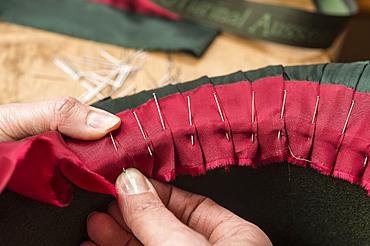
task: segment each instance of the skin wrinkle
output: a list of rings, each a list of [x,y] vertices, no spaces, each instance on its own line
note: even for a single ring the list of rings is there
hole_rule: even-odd
[[[3,128],[8,124],[4,123],[5,120],[3,116],[5,114],[1,113],[0,114],[0,141],[7,141],[12,140],[12,137],[8,134],[7,133],[5,129]]]
[[[127,205],[130,206],[129,211],[133,212],[131,217],[130,215],[130,219],[125,219],[126,223],[127,223],[128,227],[133,228],[131,227],[137,228],[133,226],[135,223],[140,224],[140,220],[145,217],[147,213],[151,213],[155,214],[158,211],[165,208],[164,204],[156,200],[146,200],[145,203],[142,203],[133,207],[131,206],[133,205]]]
[[[66,126],[68,126],[69,125],[64,125],[63,122],[69,122],[69,121],[74,115],[78,115],[76,111],[77,110],[79,110],[78,104],[79,104],[77,100],[71,97],[64,97],[62,98],[57,100],[54,104],[54,110],[53,108],[54,116],[54,123],[50,126],[56,130],[60,130]],[[86,123],[87,114],[85,114],[85,121]]]
[[[12,113],[13,110],[11,110],[12,106],[12,104],[7,104],[9,105],[5,105],[1,106],[1,115],[3,124],[2,124],[1,128],[4,133],[11,139],[8,140],[15,140],[15,133],[17,130],[14,130],[14,127],[18,126],[17,122],[13,122],[19,117],[15,117],[15,119],[12,118],[14,118],[13,115],[14,112],[17,113],[17,111],[15,111]],[[17,131],[21,130],[22,129],[17,129],[19,130]]]
[[[198,205],[192,214],[191,218],[189,220],[189,226],[194,227],[203,228],[203,230],[201,233],[205,235],[205,237],[209,240],[211,235],[214,230],[215,229],[210,230],[209,226],[210,226],[207,222],[210,221],[214,221],[215,216],[214,218],[213,214],[207,213],[204,217],[200,211],[198,214],[198,210],[202,211],[204,205],[207,211],[212,211],[212,207],[216,207],[217,208],[212,200],[206,197],[202,202],[198,204]],[[199,219],[194,219],[195,214],[198,218]],[[213,226],[212,226],[212,227],[217,228]]]
[[[189,215],[186,215],[189,214],[189,213],[187,213],[188,207],[190,210],[190,214],[192,213],[193,208],[189,207],[188,203],[186,203],[187,199],[185,198],[183,198],[183,200],[185,204],[184,203],[184,207],[185,208],[181,209],[181,214],[178,216],[181,221],[185,221],[185,224],[188,225],[188,222],[187,224],[189,217]],[[190,195],[189,197],[191,197]]]
[[[237,234],[246,231],[244,227],[249,225],[247,224],[242,221],[238,223],[237,222],[233,215],[229,215],[228,217],[224,217],[226,218],[218,224],[214,229],[209,239],[211,243],[216,243],[226,239],[231,238],[235,239],[235,235],[239,235]],[[230,221],[233,221],[233,227],[225,227],[228,229],[228,233],[226,236],[222,233],[217,232],[217,230],[223,231],[224,230],[223,226]]]
[[[198,225],[199,219],[194,219],[194,215],[198,212],[199,207],[205,203],[207,199],[210,199],[206,197],[201,197],[199,201],[195,206],[190,212],[186,221],[186,225],[191,226],[189,227],[194,228],[198,227],[195,225]],[[208,236],[205,237],[208,239]],[[186,210],[186,207],[185,208]]]
[[[169,196],[165,203],[164,202],[165,206],[165,207],[169,207],[171,199],[172,199],[173,190],[173,186],[170,186],[169,191]]]
[[[31,106],[30,104],[18,104],[20,105],[10,104],[1,106],[0,109],[2,121],[0,121],[0,127],[2,132],[12,140],[17,140],[22,138],[40,133],[50,128],[50,119],[47,109],[45,110],[49,105],[44,102],[40,103],[35,103]],[[38,122],[37,126],[34,122]]]

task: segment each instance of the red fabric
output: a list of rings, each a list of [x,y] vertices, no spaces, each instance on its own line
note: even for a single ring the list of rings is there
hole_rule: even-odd
[[[354,105],[342,143],[337,157],[333,175],[337,177],[345,179],[353,183],[358,182],[361,177],[364,170],[365,158],[370,155],[370,145],[369,141],[370,137],[370,96],[368,93],[356,92],[354,96],[355,105]]]
[[[194,90],[183,93],[184,97],[190,96],[191,106],[191,112],[193,117],[193,121],[198,133],[198,140],[202,150],[206,165],[206,169],[208,170],[216,168],[235,164],[233,144],[231,140],[230,130],[227,118],[224,113],[226,123],[222,122],[218,108],[213,95],[215,91],[213,86],[209,84],[198,87]],[[226,133],[228,133],[230,137],[230,142],[226,137]]]
[[[253,162],[257,152],[258,146],[258,141],[257,137],[252,144],[252,134],[257,132],[256,124],[252,124],[251,111],[252,87],[251,82],[243,81],[239,83],[219,85],[215,87],[219,100],[223,107],[225,115],[229,122],[232,133],[235,154],[238,161],[238,165],[251,165]]]
[[[323,173],[328,175],[332,172],[338,151],[340,145],[343,137],[341,133],[345,124],[347,116],[349,112],[352,101],[354,90],[342,85],[320,84],[320,99],[317,116],[315,133],[311,157],[311,166],[315,169]]]
[[[288,158],[288,140],[293,153],[297,156],[311,159],[313,167],[326,174],[331,174],[332,169],[334,176],[362,185],[370,193],[370,169],[363,167],[364,158],[369,154],[370,129],[368,129],[370,94],[364,93],[354,93],[355,104],[345,134],[341,134],[351,104],[353,90],[341,85],[320,85],[320,100],[311,157],[309,154],[314,130],[311,124],[317,92],[317,84],[310,82],[283,82],[281,75],[259,80],[252,83],[244,81],[215,87],[210,84],[204,85],[182,94],[174,94],[159,100],[159,105],[167,129],[163,130],[155,102],[152,100],[132,110],[127,110],[118,114],[122,121],[122,126],[112,134],[119,151],[115,151],[112,141],[109,135],[97,141],[64,140],[58,132],[50,132],[15,142],[0,142],[0,160],[1,190],[6,184],[9,189],[31,198],[59,206],[66,206],[71,198],[71,187],[66,179],[86,190],[115,195],[114,183],[122,168],[136,167],[149,177],[167,181],[174,179],[176,174],[200,175],[211,169],[236,164],[257,166],[261,163],[273,163]],[[251,111],[252,91],[255,91],[256,124],[251,124]],[[284,119],[280,120],[284,88],[287,92]],[[191,111],[194,125],[190,128],[187,103],[187,95],[191,100]],[[132,112],[136,112],[145,133],[145,140]],[[220,113],[213,94],[216,93],[225,122],[221,120]],[[251,142],[251,132],[257,132],[254,143]],[[193,133],[196,144],[192,147],[190,138]],[[277,138],[279,129],[282,133],[281,140]],[[148,151],[148,145],[153,153],[152,157]],[[288,160],[294,162],[291,154]],[[227,132],[230,137],[230,142],[226,137]]]
[[[94,0],[99,3],[108,4],[120,9],[128,10],[136,13],[152,15],[164,17],[172,20],[176,20],[179,19],[178,15],[168,10],[157,5],[149,0]]]
[[[160,107],[165,118],[167,125],[171,130],[175,147],[175,152],[176,174],[184,174],[197,175],[205,173],[205,163],[202,155],[202,151],[199,143],[195,126],[190,126],[188,112],[187,99],[180,94],[174,94],[160,100]],[[191,144],[191,136],[194,135],[194,145]]]
[[[320,85],[318,82],[302,81],[285,81],[285,88],[287,92],[287,97],[285,111],[285,123],[288,141],[291,153],[289,157],[289,162],[302,166],[306,166],[309,162],[302,160],[304,159],[308,160],[310,153],[314,136],[315,122],[312,125],[312,119],[314,115],[317,96],[319,96],[319,89]]]
[[[258,125],[257,136],[259,142],[258,163],[284,160],[287,156],[286,133],[285,134],[284,120],[280,120],[280,118],[282,107],[284,91],[284,80],[282,76],[275,76],[273,77],[263,78],[252,83],[252,87],[255,92],[255,102],[257,125]],[[280,129],[282,138],[278,139],[278,135]]]
[[[12,176],[7,184],[7,188],[21,194],[34,199],[59,206],[67,206],[71,198],[72,192],[71,186],[64,177],[66,177],[76,184],[85,189],[96,192],[114,194],[114,189],[113,185],[107,182],[98,175],[87,169],[66,145],[58,132],[52,131],[16,142],[6,142],[0,144],[0,161],[1,165],[12,166],[8,173],[1,172],[1,181],[5,177]],[[5,186],[1,186],[1,191]]]
[[[153,157],[151,157],[155,163],[154,168],[154,172],[151,176],[157,177],[160,180],[165,181],[169,181],[174,179],[175,175],[175,164],[174,145],[171,132],[167,122],[165,122],[165,127],[165,131],[162,127],[157,107],[153,99],[140,107],[134,110],[137,114],[140,119],[141,124],[143,128],[146,132],[146,136],[150,139],[153,145]],[[166,115],[162,114],[164,119],[165,120],[165,116]],[[140,160],[139,163],[143,163]]]

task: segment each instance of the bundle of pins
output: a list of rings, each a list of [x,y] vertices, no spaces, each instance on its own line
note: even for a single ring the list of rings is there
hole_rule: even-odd
[[[115,92],[122,88],[130,75],[139,70],[143,67],[148,54],[141,50],[135,52],[131,54],[124,59],[118,59],[103,49],[98,50],[99,58],[89,57],[77,58],[73,60],[66,58],[55,58],[53,63],[57,66],[73,80],[78,81],[85,90],[85,92],[77,98],[77,99],[83,103],[87,103],[96,98],[101,100],[105,97],[101,92],[107,88],[111,88],[109,97]],[[129,94],[134,88],[134,84],[130,84],[123,92],[119,94],[124,95]],[[77,69],[77,65],[83,65],[90,68],[87,70],[81,70]],[[95,70],[99,64],[99,70]]]

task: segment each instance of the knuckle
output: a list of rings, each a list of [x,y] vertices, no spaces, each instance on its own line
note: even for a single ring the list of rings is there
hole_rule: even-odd
[[[145,214],[152,213],[164,208],[164,205],[158,201],[154,200],[155,201],[151,200],[153,201],[148,200],[148,201],[143,202],[140,204],[135,206],[133,210],[137,213],[135,214]]]
[[[141,202],[137,204],[133,204],[129,206],[129,214],[132,216],[129,216],[130,218],[128,222],[131,224],[140,223],[140,221],[149,215],[157,213],[162,210],[166,207],[160,202],[156,200],[147,200],[145,201],[141,201]]]
[[[68,97],[63,97],[59,99],[57,99],[54,105],[54,114],[56,118],[56,122],[59,123],[63,122],[67,120],[76,112],[77,108],[80,104],[80,102],[74,98],[70,97],[66,96]]]

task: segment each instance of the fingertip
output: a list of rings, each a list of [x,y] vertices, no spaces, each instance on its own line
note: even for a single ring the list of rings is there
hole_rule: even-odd
[[[106,111],[99,109],[91,107],[89,107],[89,112],[87,113],[86,120],[86,124],[90,127],[99,131],[107,133],[119,127],[121,123],[121,119],[117,116]]]
[[[149,183],[146,177],[138,170],[134,168],[129,168],[120,174],[116,181],[115,186],[118,193],[121,196],[131,195],[145,193],[150,191],[150,187],[148,183]]]
[[[111,235],[110,218],[109,219],[110,216],[104,213],[98,212],[93,212],[88,216],[87,223],[87,232],[90,238],[95,241],[106,235]]]
[[[95,211],[93,212],[92,212],[87,216],[86,221],[90,221],[89,220],[94,214],[99,213]]]
[[[116,201],[112,201],[108,206],[107,211],[108,214],[112,216],[115,221],[124,229],[129,232],[131,231],[129,227],[126,224],[123,218],[119,207]]]
[[[133,236],[126,231],[109,215],[104,213],[97,212],[89,216],[87,223],[87,232],[92,241],[96,242],[99,245],[111,245],[109,246],[123,245],[131,240]]]
[[[85,241],[81,243],[80,246],[96,246],[98,245],[90,241]]]

